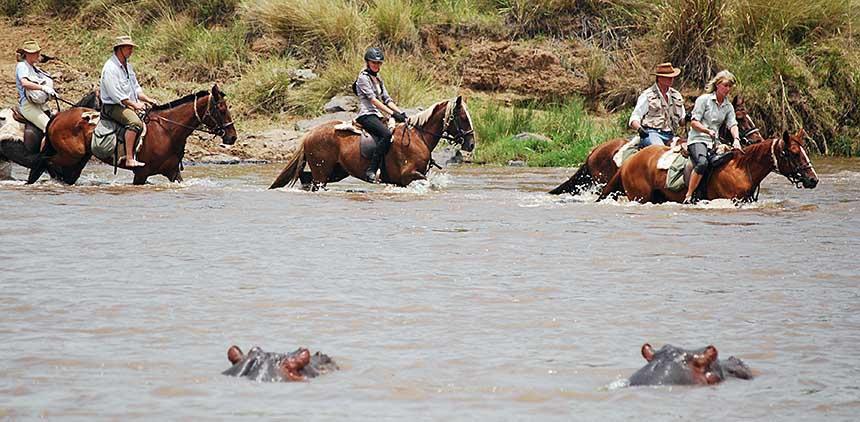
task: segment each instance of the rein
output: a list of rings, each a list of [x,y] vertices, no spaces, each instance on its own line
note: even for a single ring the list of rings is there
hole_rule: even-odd
[[[160,116],[151,116],[149,110],[146,114],[146,119],[156,118],[160,121],[166,122],[180,127],[213,135],[214,136],[223,136],[225,133],[227,128],[233,125],[235,121],[231,121],[223,124],[217,121],[212,115],[211,110],[213,106],[212,101],[212,95],[210,94],[207,103],[206,111],[202,117],[200,115],[196,103],[197,98],[195,98],[193,108],[195,116],[198,122],[195,126],[186,125],[182,123]],[[212,117],[219,125],[218,129],[212,130],[206,125],[203,120],[207,116]],[[199,127],[203,124],[203,128]]]

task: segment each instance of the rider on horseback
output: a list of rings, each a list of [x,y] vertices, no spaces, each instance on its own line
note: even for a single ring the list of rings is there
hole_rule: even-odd
[[[656,79],[656,83],[641,93],[629,120],[629,125],[632,129],[637,130],[641,139],[640,148],[652,145],[667,145],[674,138],[676,130],[683,125],[685,113],[683,97],[680,92],[671,87],[675,77],[680,74],[680,69],[676,68],[670,63],[658,64],[654,73]]]
[[[118,36],[114,44],[112,56],[105,63],[102,70],[100,81],[100,97],[103,104],[102,114],[125,127],[125,166],[130,168],[143,166],[146,164],[136,160],[134,156],[134,149],[137,140],[144,129],[144,124],[137,113],[146,110],[147,105],[154,106],[156,102],[144,94],[131,64],[128,60],[133,53],[136,45],[129,36]]]
[[[376,144],[376,149],[368,167],[365,172],[366,181],[374,182],[376,173],[384,159],[389,147],[392,134],[383,120],[383,112],[387,115],[391,115],[396,121],[401,123],[406,122],[407,116],[393,101],[378,74],[384,59],[383,50],[377,47],[367,48],[364,58],[366,63],[366,68],[360,72],[353,86],[354,91],[360,102],[360,109],[356,119],[363,128],[374,137]]]
[[[57,95],[53,87],[53,82],[49,75],[34,65],[39,61],[41,49],[36,41],[26,41],[17,51],[21,59],[16,66],[16,85],[19,95],[18,112],[41,131],[42,139],[33,139],[31,148],[35,152],[41,151],[44,147],[44,135],[49,119],[50,108],[47,104],[48,99]],[[29,139],[25,136],[25,143],[29,143]]]
[[[733,105],[727,97],[736,82],[734,75],[727,70],[722,70],[706,85],[705,93],[697,98],[692,113],[691,128],[687,142],[690,160],[694,166],[684,203],[689,203],[693,201],[693,195],[710,165],[709,156],[718,136],[720,126],[724,124],[729,129],[733,139],[733,147],[737,150],[741,149],[738,126]]]

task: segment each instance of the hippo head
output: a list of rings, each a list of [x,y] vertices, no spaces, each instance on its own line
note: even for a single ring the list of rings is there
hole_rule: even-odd
[[[303,369],[311,362],[311,355],[308,349],[300,348],[293,352],[285,354],[264,352],[258,346],[249,350],[248,354],[244,354],[238,346],[232,345],[227,352],[227,358],[234,366],[223,372],[226,375],[239,376],[261,381],[301,381],[307,378],[303,373]]]
[[[724,366],[719,362],[717,349],[711,345],[698,350],[688,350],[669,345],[665,345],[659,350],[655,352],[651,345],[647,343],[640,348],[642,355],[648,363],[630,377],[630,385],[706,385],[715,384],[725,380],[727,376],[733,376],[744,379],[752,379],[752,373],[740,359],[731,356]]]

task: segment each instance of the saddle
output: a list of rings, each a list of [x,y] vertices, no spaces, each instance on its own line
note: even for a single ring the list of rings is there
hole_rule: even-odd
[[[360,135],[359,143],[361,156],[366,159],[372,159],[376,149],[376,143],[375,139],[371,134],[367,132],[357,120],[353,119],[352,121],[344,121],[334,126],[335,130],[351,132]],[[388,124],[389,129],[393,131],[396,124],[393,119],[389,119]],[[391,140],[393,143],[393,135]]]
[[[667,170],[666,188],[673,191],[679,191],[687,187],[693,170],[693,166],[692,162],[689,158],[689,154],[686,142],[677,144],[660,156],[657,163],[657,168],[663,170]],[[734,155],[734,151],[726,145],[718,145],[716,153],[709,153],[707,158],[709,162],[708,172],[704,176],[704,180],[699,184],[700,188],[705,188],[707,179],[713,171],[726,164]]]

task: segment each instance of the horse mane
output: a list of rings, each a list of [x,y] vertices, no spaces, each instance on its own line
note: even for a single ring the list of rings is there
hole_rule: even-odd
[[[443,100],[436,103],[419,113],[413,116],[409,117],[408,121],[409,125],[423,127],[432,115],[436,108],[438,106],[445,102],[451,103],[452,100]]]
[[[160,104],[152,108],[152,111],[158,111],[170,109],[174,108],[192,101],[195,101],[199,98],[208,95],[210,95],[209,91],[202,90],[196,93],[187,95],[176,100],[174,100],[165,104]]]
[[[773,142],[777,142],[778,138],[771,139],[767,139],[764,141],[749,145],[743,149],[744,153],[739,156],[739,164],[745,164],[752,160],[760,160],[760,155],[770,155],[770,151]]]

